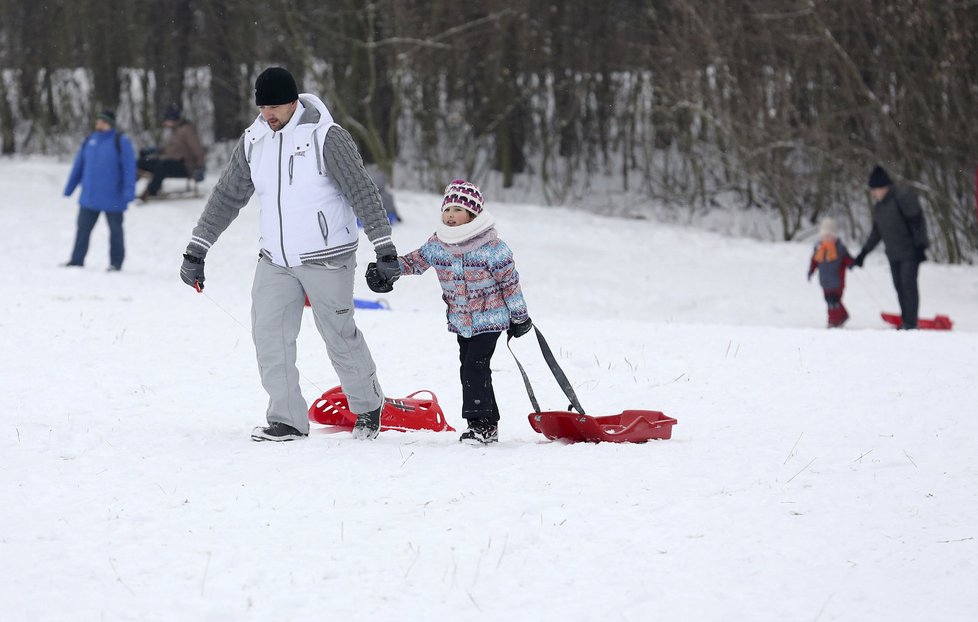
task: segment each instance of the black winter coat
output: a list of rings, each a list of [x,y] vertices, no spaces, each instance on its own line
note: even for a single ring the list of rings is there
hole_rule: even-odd
[[[912,191],[893,186],[884,198],[873,206],[873,228],[859,255],[865,256],[875,248],[882,239],[885,245],[885,252],[889,261],[902,261],[918,259],[928,246],[926,223],[917,197]]]

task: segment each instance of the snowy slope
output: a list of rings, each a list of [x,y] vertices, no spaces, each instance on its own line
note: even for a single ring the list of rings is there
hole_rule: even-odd
[[[205,294],[197,295],[178,280],[179,259],[204,200],[177,201],[130,208],[125,220],[128,254],[123,273],[108,274],[106,225],[99,223],[84,270],[61,269],[72,243],[77,200],[60,197],[69,164],[48,159],[0,160],[0,214],[8,235],[2,247],[0,341],[3,345],[0,454],[0,618],[13,620],[971,620],[976,609],[978,485],[978,275],[973,267],[922,266],[922,316],[946,312],[957,324],[951,333],[886,330],[877,313],[897,306],[881,249],[851,276],[845,300],[853,319],[844,330],[827,331],[820,289],[805,280],[810,243],[760,243],[643,221],[616,220],[563,209],[491,202],[501,235],[514,250],[532,317],[550,341],[588,412],[613,415],[625,408],[659,408],[680,421],[671,440],[640,445],[565,445],[547,442],[526,424],[529,405],[516,365],[501,341],[492,365],[503,417],[498,447],[462,448],[451,434],[389,432],[367,444],[316,427],[308,440],[289,444],[251,443],[248,432],[264,420],[265,397],[259,384],[248,326],[251,278],[256,256],[256,205],[247,207],[210,253]],[[357,311],[388,395],[401,396],[422,388],[436,391],[450,422],[458,427],[457,346],[446,330],[438,285],[433,274],[399,280],[386,311]],[[398,192],[399,209],[407,220],[393,234],[402,253],[420,245],[435,227],[438,196]],[[298,351],[304,393],[309,400],[337,383],[308,312]],[[563,409],[563,399],[530,338],[513,342],[545,408]],[[358,278],[358,297],[378,300]],[[363,243],[360,271],[372,255]]]

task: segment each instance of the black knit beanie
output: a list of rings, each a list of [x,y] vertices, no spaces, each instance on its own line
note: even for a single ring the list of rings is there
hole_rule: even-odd
[[[885,169],[882,166],[876,165],[869,176],[868,185],[871,188],[880,188],[887,187],[892,185],[892,181]]]
[[[163,116],[163,121],[179,121],[181,118],[182,112],[179,106],[175,103],[171,103],[167,108]]]
[[[258,76],[255,83],[255,101],[257,106],[271,106],[289,103],[298,100],[298,89],[294,78],[290,72],[280,67],[269,67]]]

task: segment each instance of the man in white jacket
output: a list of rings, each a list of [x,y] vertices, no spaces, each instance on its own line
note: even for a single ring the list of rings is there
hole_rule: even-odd
[[[293,76],[284,68],[272,67],[259,74],[254,87],[260,114],[238,142],[193,231],[181,270],[181,280],[199,291],[203,289],[205,255],[255,192],[260,199],[260,251],[252,291],[252,327],[262,385],[268,394],[267,426],[254,428],[253,441],[291,441],[309,435],[308,407],[300,392],[296,356],[296,345],[306,296],[351,410],[359,415],[352,435],[361,440],[377,438],[384,395],[376,377],[376,368],[364,338],[354,323],[353,283],[358,236],[357,217],[376,252],[378,268],[392,284],[398,273],[395,247],[391,239],[391,228],[377,188],[370,178],[350,134],[334,122],[324,103],[314,95],[300,94]]]

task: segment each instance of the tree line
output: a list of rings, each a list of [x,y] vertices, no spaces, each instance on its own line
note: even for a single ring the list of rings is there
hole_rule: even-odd
[[[865,175],[878,162],[924,198],[935,255],[954,262],[971,260],[978,245],[974,186],[978,152],[978,0],[610,0],[600,3],[578,1],[500,0],[269,0],[261,4],[243,0],[45,0],[0,0],[0,150],[4,153],[60,153],[75,147],[99,108],[118,108],[127,131],[148,141],[159,137],[159,117],[169,102],[178,102],[216,145],[233,142],[254,117],[253,80],[264,67],[275,64],[291,69],[303,89],[323,96],[337,121],[354,134],[366,158],[390,174],[396,168],[427,189],[436,189],[461,168],[474,179],[495,176],[502,187],[534,187],[552,202],[598,201],[624,197],[665,205],[676,212],[712,209],[773,210],[781,226],[777,237],[789,240],[808,233],[824,214],[839,218],[852,236],[863,233],[870,217]]]

